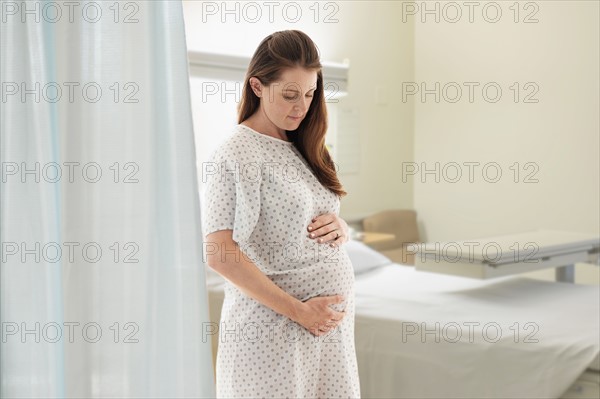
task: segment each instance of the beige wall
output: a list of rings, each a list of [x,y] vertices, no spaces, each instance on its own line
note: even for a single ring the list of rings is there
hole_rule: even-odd
[[[342,41],[351,63],[349,82],[349,97],[342,99],[342,105],[359,108],[360,114],[361,169],[358,174],[340,175],[348,194],[342,201],[342,215],[350,220],[363,217],[380,210],[395,208],[414,208],[412,182],[402,183],[398,172],[403,162],[413,162],[414,104],[403,103],[400,94],[403,81],[412,80],[414,73],[414,32],[412,23],[399,23],[401,8],[400,2],[384,1],[377,2],[345,2],[354,6],[348,7],[349,23]]]
[[[497,103],[487,103],[476,89],[473,104],[466,100],[450,103],[441,98],[438,105],[430,95],[425,102],[415,100],[415,161],[433,168],[436,161],[442,166],[449,162],[478,162],[482,165],[495,162],[501,166],[502,178],[498,183],[488,183],[483,179],[480,166],[472,184],[465,175],[457,184],[442,180],[438,184],[429,176],[425,183],[415,178],[414,204],[429,241],[459,240],[543,228],[599,234],[599,217],[599,58],[598,1],[537,1],[536,23],[515,23],[513,11],[508,8],[513,2],[502,2],[502,19],[496,24],[486,22],[476,11],[474,23],[416,23],[415,28],[415,81],[428,83],[477,82],[482,86],[487,82],[497,82],[504,92]],[[515,82],[532,82],[540,88],[535,97],[539,103],[515,102],[510,87]],[[519,182],[514,182],[514,171],[509,168],[516,162],[520,164]],[[535,171],[536,183],[524,183],[525,175]],[[520,18],[536,9],[521,10]],[[520,94],[533,92],[529,88]],[[529,161],[533,167],[524,168]]]

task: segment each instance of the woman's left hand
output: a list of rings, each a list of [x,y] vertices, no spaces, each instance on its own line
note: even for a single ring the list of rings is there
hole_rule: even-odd
[[[330,246],[338,246],[348,241],[349,239],[349,229],[347,223],[337,215],[333,213],[326,213],[318,216],[312,219],[312,222],[306,227],[310,238],[314,239],[319,243],[329,243]]]

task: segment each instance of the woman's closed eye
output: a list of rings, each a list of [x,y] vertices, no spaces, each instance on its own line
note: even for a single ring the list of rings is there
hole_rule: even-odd
[[[284,98],[287,100],[296,100],[298,97],[298,95],[288,96],[284,95]],[[311,98],[313,97],[312,93],[311,95],[307,94],[306,96],[307,98]]]

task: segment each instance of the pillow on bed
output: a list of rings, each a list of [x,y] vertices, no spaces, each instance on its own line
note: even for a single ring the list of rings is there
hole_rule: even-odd
[[[375,268],[393,263],[390,259],[361,242],[356,240],[350,240],[344,244],[347,253],[354,267],[355,274],[359,274]]]

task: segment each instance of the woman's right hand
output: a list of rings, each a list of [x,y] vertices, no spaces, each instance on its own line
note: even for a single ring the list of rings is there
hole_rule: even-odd
[[[302,303],[302,306],[297,318],[295,321],[317,336],[324,335],[341,323],[341,321],[345,315],[345,311],[336,311],[328,305],[343,303],[345,298],[341,295],[314,297]]]

